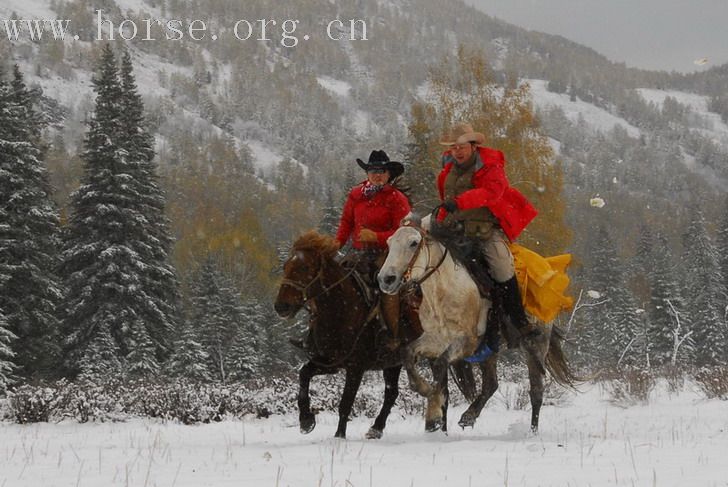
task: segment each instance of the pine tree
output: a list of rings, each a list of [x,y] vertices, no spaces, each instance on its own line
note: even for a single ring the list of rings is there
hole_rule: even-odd
[[[144,117],[144,107],[135,82],[131,57],[128,51],[124,51],[119,73],[121,93],[120,103],[122,136],[119,142],[120,147],[126,151],[129,166],[136,169],[134,177],[139,187],[136,211],[146,219],[145,232],[138,235],[139,241],[138,247],[146,251],[142,257],[146,265],[143,271],[143,281],[146,292],[154,301],[155,313],[145,317],[147,321],[147,330],[138,330],[140,343],[147,343],[146,348],[151,351],[150,343],[169,343],[169,333],[174,329],[179,301],[179,283],[174,269],[170,261],[170,251],[173,240],[170,234],[170,223],[165,213],[165,195],[159,184],[154,157],[154,138],[147,128]],[[155,357],[163,360],[167,354]]]
[[[724,204],[723,217],[719,229],[717,237],[717,247],[720,260],[720,267],[723,278],[722,292],[724,296],[724,299],[722,303],[723,315],[723,320],[728,322],[728,197],[725,197]]]
[[[225,277],[219,269],[213,257],[209,255],[198,272],[193,285],[191,301],[192,305],[191,322],[200,332],[200,340],[206,353],[209,357],[208,368],[212,377],[217,380],[226,382],[238,372],[236,368],[235,346],[240,332],[240,326],[243,319],[240,299],[230,280]]]
[[[337,204],[334,200],[333,190],[329,186],[326,190],[326,198],[325,205],[323,208],[323,214],[319,224],[319,231],[326,234],[333,235],[337,231],[342,209],[342,205]]]
[[[160,214],[160,194],[154,193],[150,178],[150,149],[142,143],[150,139],[132,127],[141,108],[137,103],[132,103],[127,79],[120,84],[114,53],[107,44],[103,49],[93,84],[97,95],[94,115],[89,122],[82,155],[84,170],[81,187],[71,195],[71,211],[63,255],[62,271],[67,281],[68,295],[64,319],[69,350],[68,363],[72,373],[107,370],[133,374],[149,374],[158,372],[158,365],[168,354],[170,333],[173,328],[173,308],[169,301],[170,290],[164,285],[176,282],[170,268],[159,262],[165,261],[168,242],[162,240],[162,231],[155,224],[163,220]]]
[[[26,90],[22,75],[16,65],[12,82],[8,84],[0,72],[0,216],[0,308],[4,311],[10,332],[18,337],[15,347],[15,363],[19,366],[18,374],[24,377],[51,375],[58,355],[57,341],[59,326],[56,308],[62,297],[62,291],[54,271],[57,266],[59,240],[58,236],[59,214],[52,200],[47,171],[41,160],[40,133],[42,129],[41,118],[34,108],[39,93]]]
[[[721,273],[717,248],[707,233],[704,219],[700,210],[693,208],[691,220],[686,231],[683,235],[683,252],[682,263],[686,266],[681,270],[686,279],[682,294],[688,309],[686,311],[688,327],[693,334],[692,338],[696,344],[695,356],[698,365],[723,365],[728,363],[728,356],[725,345],[728,335],[721,305],[724,299],[721,293],[724,279]]]
[[[580,339],[586,343],[586,348],[599,363],[615,365],[617,359],[624,349],[620,347],[622,340],[617,340],[616,323],[615,315],[622,312],[619,308],[625,305],[624,294],[620,289],[623,285],[622,274],[613,239],[607,230],[604,224],[600,224],[598,230],[592,237],[590,242],[589,255],[592,265],[586,277],[587,288],[599,293],[602,299],[609,299],[602,307],[589,308],[585,314],[585,324]]]
[[[612,297],[607,314],[608,320],[608,340],[607,345],[611,354],[610,363],[620,366],[635,366],[644,367],[649,365],[647,329],[645,319],[640,313],[634,297],[626,282],[622,279],[622,282],[608,294]]]
[[[203,382],[209,381],[211,377],[208,367],[210,358],[209,354],[205,351],[200,339],[198,330],[193,325],[193,321],[185,322],[178,331],[173,346],[173,353],[168,362],[166,368],[168,373],[175,377],[182,377],[190,379],[194,381]]]
[[[236,373],[236,379],[248,379],[254,376],[259,369],[261,357],[259,351],[259,327],[265,323],[265,315],[259,302],[254,299],[250,299],[242,305],[241,312],[241,319],[240,328],[232,352]]]
[[[96,383],[104,382],[108,377],[120,377],[126,372],[125,363],[122,358],[123,354],[112,331],[110,326],[118,326],[117,321],[113,315],[113,311],[106,310],[96,317],[96,328],[91,338],[82,349],[75,351],[78,356],[75,366],[80,372],[78,376],[79,380],[86,380]]]
[[[14,361],[15,354],[12,349],[12,344],[17,338],[10,330],[4,315],[0,310],[0,393],[4,392],[14,379],[13,375],[17,367]]]
[[[661,233],[657,233],[652,240],[651,245],[647,245],[646,236],[641,242],[638,248],[638,260],[649,284],[649,302],[647,306],[649,348],[650,360],[653,365],[663,366],[672,362],[675,351],[675,340],[679,340],[689,331],[684,328],[680,330],[676,329],[679,317],[675,317],[675,312],[680,313],[684,312],[686,308],[681,294],[677,279],[679,275],[668,242]],[[692,350],[692,340],[688,339],[681,344],[678,353],[678,358],[685,361]]]

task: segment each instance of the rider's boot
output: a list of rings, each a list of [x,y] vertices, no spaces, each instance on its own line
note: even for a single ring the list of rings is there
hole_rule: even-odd
[[[505,315],[509,318],[511,323],[520,333],[522,347],[535,361],[544,372],[544,366],[540,346],[544,337],[544,333],[542,328],[529,320],[525,312],[519,287],[515,274],[511,279],[502,283],[497,283],[495,288],[496,294],[501,303]]]
[[[399,295],[392,295],[382,293],[380,300],[380,304],[383,318],[391,334],[385,341],[384,344],[385,348],[391,351],[396,350],[401,344],[399,336],[400,304]]]

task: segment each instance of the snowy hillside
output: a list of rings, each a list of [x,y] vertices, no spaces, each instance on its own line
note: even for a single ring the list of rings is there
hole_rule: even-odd
[[[310,435],[300,435],[296,415],[188,426],[147,420],[97,424],[64,423],[23,425],[0,424],[4,447],[0,484],[14,487],[130,485],[192,487],[257,486],[362,486],[425,487],[495,485],[536,487],[590,486],[595,487],[667,486],[722,487],[728,477],[725,454],[728,449],[728,421],[725,414],[725,402],[703,400],[688,389],[679,394],[669,394],[664,388],[654,394],[650,405],[614,406],[597,386],[542,409],[540,434],[533,436],[528,430],[528,411],[507,409],[502,392],[511,385],[505,384],[482,414],[474,429],[460,430],[455,422],[463,407],[452,408],[449,435],[424,433],[422,418],[401,415],[395,407],[382,440],[363,439],[371,420],[361,417],[351,420],[348,440],[333,439],[337,419],[333,413],[318,414],[318,426]]]
[[[681,104],[687,107],[691,110],[691,128],[700,132],[724,147],[728,148],[728,125],[722,120],[720,115],[709,111],[708,107],[709,99],[707,96],[671,90],[643,89],[636,90],[646,101],[654,103],[661,109],[664,105],[665,100],[669,97]]]
[[[534,79],[524,80],[530,85],[534,103],[540,110],[552,107],[559,107],[570,120],[575,123],[583,123],[592,130],[606,132],[610,131],[616,126],[620,126],[626,130],[631,137],[639,137],[640,130],[621,118],[614,115],[603,109],[581,100],[571,101],[569,95],[554,93],[547,90],[548,81]]]
[[[16,60],[24,74],[29,85],[39,86],[47,97],[54,99],[78,121],[85,118],[90,113],[92,100],[94,95],[91,82],[92,73],[88,70],[73,66],[65,76],[60,76],[42,69],[40,75],[34,65],[34,58]],[[140,94],[148,101],[166,100],[171,103],[172,94],[170,88],[163,86],[159,79],[177,75],[190,78],[194,75],[192,67],[170,62],[157,55],[146,52],[127,44],[132,56],[137,84]],[[21,19],[55,19],[58,15],[50,8],[51,0],[4,0],[0,5],[0,18],[10,18],[14,12]],[[239,134],[233,138],[239,147],[245,145],[249,148],[254,166],[263,174],[267,176],[286,155],[281,155],[269,144],[254,138],[250,138],[245,134]],[[114,0],[121,11],[130,15],[145,12],[159,18],[164,18],[158,8],[151,7],[142,0]],[[200,113],[183,108],[183,115],[189,119],[188,123],[212,132],[221,133],[220,128],[203,119]],[[63,41],[68,50],[76,46],[91,48],[93,43],[76,40],[68,34]],[[166,141],[157,134],[157,148],[165,146]],[[214,58],[210,51],[204,50],[203,55],[208,58]],[[230,65],[223,65],[221,69],[230,71]],[[28,44],[27,39],[22,39],[18,44]]]

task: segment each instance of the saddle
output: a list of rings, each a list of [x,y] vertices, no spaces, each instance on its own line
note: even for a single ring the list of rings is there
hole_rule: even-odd
[[[482,239],[475,237],[467,237],[462,230],[434,222],[431,229],[430,234],[439,242],[444,245],[455,261],[465,268],[477,286],[481,297],[493,300],[493,290],[496,285],[489,272],[489,266],[485,256]]]

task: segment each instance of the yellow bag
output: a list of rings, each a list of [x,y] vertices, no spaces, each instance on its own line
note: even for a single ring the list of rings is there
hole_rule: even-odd
[[[561,311],[571,309],[574,303],[573,299],[564,293],[569,284],[569,278],[566,274],[566,269],[571,261],[571,254],[566,254],[545,258],[535,252],[517,244],[511,243],[510,248],[513,255],[516,273],[526,312],[546,323],[551,322]]]

